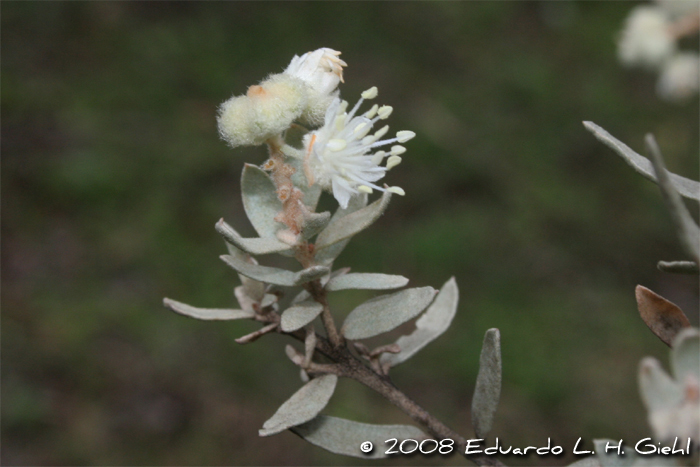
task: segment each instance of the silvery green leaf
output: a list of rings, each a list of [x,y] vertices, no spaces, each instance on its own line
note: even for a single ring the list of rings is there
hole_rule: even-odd
[[[687,253],[691,255],[696,262],[700,263],[700,228],[695,223],[687,208],[683,202],[670,177],[671,174],[666,170],[662,155],[652,134],[648,134],[645,139],[648,148],[651,154],[651,159],[661,192],[674,224],[680,240]]]
[[[230,320],[252,318],[256,315],[252,310],[228,309],[217,309],[197,308],[168,298],[164,298],[163,301],[164,306],[180,314],[203,320]]]
[[[305,222],[301,232],[301,236],[303,240],[308,240],[316,235],[320,232],[327,227],[331,218],[330,212],[324,212],[322,213],[312,213],[310,217]]]
[[[276,232],[284,227],[284,225],[275,221],[274,218],[283,208],[281,201],[277,198],[276,189],[274,184],[270,177],[260,168],[250,164],[246,164],[242,173],[241,186],[243,203],[246,214],[255,229],[261,237],[275,237]]]
[[[690,261],[659,261],[657,264],[657,268],[662,271],[665,272],[681,274],[692,274],[697,275],[700,273],[700,269],[697,263]]]
[[[485,438],[492,427],[493,421],[500,397],[501,385],[501,364],[500,333],[497,327],[487,330],[484,339],[480,359],[480,366],[472,401],[471,414],[472,424],[476,433],[479,438]]]
[[[302,290],[292,299],[290,304],[293,305],[300,303],[307,300],[311,298],[311,294],[307,291],[306,290]]]
[[[582,124],[599,140],[619,154],[630,165],[638,172],[650,180],[658,182],[651,162],[631,149],[626,145],[612,136],[605,130],[592,122],[586,121]],[[675,174],[669,173],[672,182],[674,186],[682,196],[700,201],[700,183]]]
[[[331,291],[350,289],[382,290],[400,288],[404,286],[408,283],[408,279],[402,276],[396,275],[391,275],[376,273],[350,273],[331,279],[326,286],[326,290]]]
[[[273,237],[257,238],[243,238],[229,225],[221,219],[216,225],[216,229],[224,238],[227,242],[248,253],[256,255],[261,254],[277,253],[291,250],[290,245],[284,243]]]
[[[346,318],[341,332],[347,339],[356,340],[375,336],[391,330],[413,318],[428,306],[435,296],[435,290],[431,287],[421,287],[408,289],[391,294],[383,295],[369,300],[355,308]]]
[[[408,359],[448,329],[456,313],[459,297],[459,293],[454,276],[444,284],[434,301],[427,310],[416,322],[416,330],[409,335],[401,336],[395,343],[402,349],[398,354],[383,354],[380,360],[382,364],[392,367]]]
[[[313,300],[308,300],[292,306],[284,311],[281,316],[281,329],[286,332],[291,332],[299,329],[305,326],[311,322],[320,314],[323,309],[323,305]]]
[[[347,208],[344,209],[339,207],[334,214],[329,224],[329,226],[337,222],[344,217],[363,208],[367,205],[368,198],[366,194],[360,194],[350,198]],[[315,258],[318,263],[328,265],[332,263],[342,251],[351,239],[348,239],[340,241],[317,252]]]
[[[329,269],[323,266],[314,266],[298,272],[294,272],[276,268],[251,264],[229,255],[222,255],[220,258],[228,265],[245,276],[256,280],[272,284],[284,286],[293,286],[302,284],[320,277],[328,273]]]
[[[337,381],[337,376],[329,374],[314,379],[307,383],[286,401],[269,420],[264,423],[263,427],[259,432],[259,436],[267,436],[279,433],[289,428],[308,422],[318,415],[321,410],[326,406],[335,389]]]
[[[295,168],[296,172],[291,176],[292,183],[304,193],[303,203],[312,211],[316,209],[322,190],[319,184],[317,183],[310,186],[303,170],[303,160],[288,158],[287,163]]]
[[[590,456],[579,460],[569,465],[568,467],[602,467],[599,460],[598,460],[597,456]]]
[[[674,340],[671,355],[671,367],[675,380],[684,385],[687,375],[693,375],[697,381],[700,381],[700,335],[697,328],[686,328],[679,333]]]
[[[335,271],[328,275],[321,278],[321,285],[324,286],[328,283],[329,280],[346,274],[350,271],[350,267],[342,268]],[[312,296],[305,290],[301,290],[292,300],[290,305],[294,305],[303,301],[307,300]]]
[[[251,300],[256,302],[262,299],[265,293],[266,285],[263,283],[247,277],[238,273],[238,275],[245,290],[245,295]],[[225,242],[229,255],[242,261],[251,263],[252,264],[258,264],[256,260],[249,255],[230,243]],[[241,298],[237,295],[240,304],[241,302]]]
[[[388,457],[384,454],[389,446],[384,442],[388,439],[396,438],[400,441],[407,439],[412,439],[419,441],[429,438],[422,431],[415,427],[407,425],[379,425],[362,423],[329,416],[320,415],[308,422],[294,427],[290,430],[312,444],[337,454],[368,459],[376,459]],[[367,440],[373,443],[374,447],[371,453],[365,454],[360,449],[360,445]]]
[[[661,367],[659,363],[655,358],[647,357],[640,362],[639,377],[640,390],[643,401],[650,412],[679,405],[683,397],[683,392],[681,386],[671,379]]]
[[[340,218],[336,221],[331,223],[324,231],[319,234],[316,243],[316,249],[321,250],[341,241],[351,237],[368,227],[378,219],[387,207],[391,198],[391,193],[387,191],[383,193],[382,197],[368,206]]]
[[[273,294],[265,294],[260,302],[260,307],[263,308],[270,306],[278,302],[278,298],[277,295]]]
[[[326,275],[330,272],[329,268],[322,266],[313,266],[306,269],[300,271],[295,274],[295,281],[293,285],[300,285],[313,280],[321,278]]]

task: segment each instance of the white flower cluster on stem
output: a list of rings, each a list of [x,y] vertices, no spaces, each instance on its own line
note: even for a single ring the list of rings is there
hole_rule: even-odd
[[[388,118],[392,114],[393,107],[375,105],[363,113],[358,112],[364,100],[375,99],[378,94],[377,88],[373,87],[362,93],[362,97],[351,110],[347,111],[348,103],[340,99],[337,87],[343,80],[343,67],[348,65],[339,58],[340,52],[325,47],[293,58],[283,73],[272,75],[258,85],[250,86],[246,95],[233,97],[222,104],[219,110],[218,123],[220,135],[231,147],[268,144],[271,151],[271,160],[264,168],[271,171],[279,192],[281,180],[291,183],[289,168],[285,171],[284,156],[304,158],[304,172],[310,185],[316,184],[333,194],[341,207],[346,208],[352,196],[362,193],[371,193],[374,189],[404,195],[404,190],[399,187],[380,186],[374,183],[384,177],[387,171],[399,164],[406,148],[401,145],[414,137],[416,133],[409,131],[398,131],[393,138],[381,139],[389,132],[388,124],[372,133],[375,123]],[[319,128],[306,134],[304,138],[304,147],[300,150],[281,145],[284,134],[295,122]],[[296,215],[280,216],[293,232]],[[288,204],[288,197],[280,193],[280,200]],[[386,150],[378,150],[389,145]]]

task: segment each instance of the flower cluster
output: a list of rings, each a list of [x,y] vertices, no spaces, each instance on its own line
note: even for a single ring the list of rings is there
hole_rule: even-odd
[[[700,59],[697,52],[682,52],[678,50],[678,39],[697,33],[700,26],[700,3],[696,0],[658,0],[655,4],[636,6],[630,13],[626,20],[618,42],[618,57],[627,66],[641,66],[661,73],[656,90],[662,98],[669,100],[682,100],[698,92],[700,84]]]
[[[401,155],[407,150],[401,145],[416,136],[412,131],[398,131],[394,138],[382,139],[390,129],[386,125],[370,135],[376,122],[389,118],[393,107],[375,105],[362,114],[357,113],[363,101],[377,98],[377,87],[366,90],[351,111],[347,112],[348,103],[340,99],[337,87],[343,80],[343,67],[348,65],[339,58],[340,52],[327,48],[322,48],[293,58],[283,73],[272,75],[257,85],[249,87],[246,95],[235,96],[223,103],[219,109],[218,124],[220,136],[232,147],[275,143],[276,148],[285,147],[284,156],[303,158],[304,173],[310,185],[316,184],[332,194],[344,209],[352,196],[361,193],[371,193],[373,189],[403,195],[404,191],[398,187],[381,187],[375,184],[387,171],[401,162]],[[317,129],[305,134],[303,148],[296,151],[278,142],[295,122]],[[388,150],[376,150],[387,145],[392,145]]]

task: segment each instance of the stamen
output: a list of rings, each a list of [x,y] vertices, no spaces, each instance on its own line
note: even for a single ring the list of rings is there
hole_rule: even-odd
[[[379,107],[377,104],[374,104],[372,108],[364,114],[365,117],[369,119],[372,119],[376,114]]]
[[[404,130],[402,131],[398,131],[396,135],[398,142],[403,143],[407,142],[408,141],[416,136],[415,132],[411,131]]]
[[[370,186],[363,185],[359,185],[357,188],[357,190],[363,193],[370,194],[374,193],[373,192],[372,188],[368,187]]]
[[[398,155],[402,154],[406,152],[406,148],[402,146],[398,145],[394,145],[396,146],[392,146],[390,153],[392,155]]]
[[[342,139],[330,139],[326,145],[326,146],[329,150],[337,152],[342,150],[346,148],[347,144],[346,140]]]
[[[393,107],[386,105],[384,105],[378,109],[378,115],[380,119],[387,119],[391,114],[393,110]]]
[[[393,186],[395,187],[390,187],[385,190],[387,191],[401,196],[405,196],[405,191],[401,188],[397,186]]]
[[[361,95],[361,97],[368,100],[376,98],[378,94],[378,87],[374,86],[364,91]]]
[[[386,168],[388,170],[400,164],[402,160],[401,156],[396,155],[392,155],[387,159]]]
[[[383,159],[386,155],[386,151],[379,151],[373,155],[371,163],[377,166],[381,163]]]

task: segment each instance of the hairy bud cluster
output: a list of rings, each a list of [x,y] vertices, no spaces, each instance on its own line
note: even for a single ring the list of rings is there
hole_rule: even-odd
[[[322,122],[327,108],[337,94],[336,89],[342,78],[342,67],[347,65],[337,56],[341,53],[325,47],[292,59],[291,63],[283,73],[272,75],[257,85],[249,87],[246,95],[232,97],[220,106],[218,120],[219,135],[232,147],[263,144],[267,140],[285,131],[293,122],[298,120],[307,124],[316,125]]]

